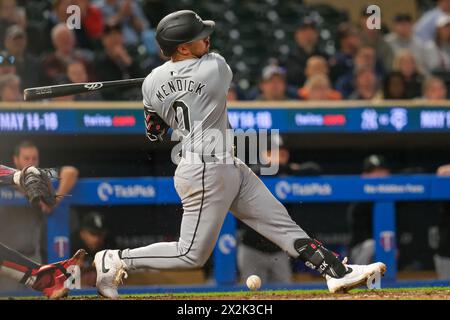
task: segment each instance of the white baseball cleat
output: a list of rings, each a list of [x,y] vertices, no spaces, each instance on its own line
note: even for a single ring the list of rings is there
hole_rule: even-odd
[[[379,272],[382,276],[386,271],[386,264],[379,262],[368,265],[348,265],[344,263],[347,268],[351,271],[341,278],[333,278],[327,275],[326,277],[327,283],[328,288],[331,293],[344,293],[352,289],[360,286],[366,283],[369,278],[375,274]]]
[[[118,286],[123,283],[123,279],[128,277],[126,271],[126,267],[125,263],[121,260],[118,254],[119,250],[104,250],[99,252],[95,255],[94,262],[96,269],[97,274],[96,283],[97,290],[100,295],[107,298],[118,298]]]

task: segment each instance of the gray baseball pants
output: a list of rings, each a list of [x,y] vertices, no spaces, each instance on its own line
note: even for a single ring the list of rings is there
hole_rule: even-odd
[[[277,245],[293,258],[299,257],[294,247],[294,240],[310,237],[292,220],[284,206],[273,196],[264,184],[251,170],[245,163],[227,153],[225,160],[227,164],[219,163],[200,163],[183,158],[176,169],[174,180],[176,190],[181,199],[184,211],[182,220],[179,240],[175,242],[165,242],[157,243],[144,247],[123,250],[121,256],[126,265],[130,268],[144,268],[167,269],[192,268],[202,267],[210,256],[218,239],[220,231],[227,213],[231,211],[234,216]]]

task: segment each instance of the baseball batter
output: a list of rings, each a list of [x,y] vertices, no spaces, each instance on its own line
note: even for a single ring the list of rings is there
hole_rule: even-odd
[[[111,298],[118,297],[118,286],[128,269],[141,268],[172,269],[202,267],[212,253],[226,215],[230,211],[239,219],[286,251],[291,257],[300,259],[326,277],[330,292],[345,291],[360,285],[376,272],[384,273],[387,267],[382,263],[376,263],[368,266],[348,265],[342,262],[319,242],[311,238],[292,220],[284,207],[269,191],[260,179],[240,160],[234,157],[232,146],[225,142],[229,129],[226,102],[226,97],[233,74],[223,57],[215,53],[209,53],[210,42],[209,37],[215,26],[214,21],[203,21],[194,11],[182,10],[170,14],[161,20],[157,27],[156,38],[164,54],[171,59],[151,72],[145,80],[142,87],[147,136],[152,141],[159,141],[170,126],[182,141],[182,158],[175,173],[174,182],[176,190],[181,199],[184,210],[179,240],[175,242],[158,243],[136,249],[116,250],[105,250],[96,254],[94,261],[97,272],[97,287],[99,294]],[[218,131],[222,137],[218,138]]]

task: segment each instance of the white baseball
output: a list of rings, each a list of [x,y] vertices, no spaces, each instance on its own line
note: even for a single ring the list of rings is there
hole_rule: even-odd
[[[255,275],[252,275],[248,277],[246,281],[246,284],[249,289],[253,291],[258,290],[261,286],[261,279],[259,276]]]

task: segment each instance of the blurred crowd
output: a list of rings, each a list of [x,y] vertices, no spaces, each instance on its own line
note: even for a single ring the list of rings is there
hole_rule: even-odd
[[[81,0],[55,0],[40,27],[44,32],[36,33],[34,28],[28,28],[26,10],[15,0],[0,0],[0,101],[20,101],[22,95],[18,93],[24,88],[54,84],[75,83],[102,80],[114,80],[141,77],[146,75],[162,61],[158,54],[152,56],[151,52],[145,48],[145,40],[151,32],[148,21],[139,3],[133,0],[101,0],[97,1]],[[109,91],[100,94],[64,97],[63,100],[130,100],[139,98],[139,89],[119,92]],[[77,5],[80,9],[81,27],[72,29],[66,23],[73,12],[66,9],[71,5]],[[24,6],[29,5],[23,1]]]
[[[450,0],[438,0],[435,8],[426,12],[415,22],[410,14],[402,13],[395,15],[391,30],[384,32],[380,29],[369,29],[367,20],[370,16],[364,6],[361,11],[359,25],[346,22],[339,24],[337,32],[335,54],[331,56],[319,48],[320,31],[314,19],[302,19],[295,32],[295,40],[297,47],[285,61],[272,61],[263,69],[259,83],[260,95],[254,95],[256,99],[269,100],[300,99],[305,100],[340,100],[344,99],[361,100],[404,99],[420,99],[439,100],[447,98],[447,75],[450,68]]]
[[[230,89],[229,100],[338,100],[345,99],[368,100],[395,99],[425,99],[438,100],[447,98],[447,85],[450,81],[450,0],[437,0],[434,8],[424,12],[416,21],[407,12],[395,15],[391,29],[370,29],[367,25],[368,14],[365,6],[361,8],[359,26],[346,21],[337,26],[334,54],[330,55],[319,47],[321,29],[317,22],[310,18],[300,19],[293,36],[296,48],[285,57],[273,57],[258,72],[261,76],[253,81],[253,86],[244,89],[236,84]],[[154,29],[159,21],[150,21],[149,14],[138,0],[54,0],[49,10],[45,13],[38,29],[31,28],[27,18],[30,2],[15,0],[0,0],[0,101],[18,101],[22,100],[21,89],[44,85],[144,77],[154,68],[165,62],[154,40]],[[62,100],[139,100],[139,87],[119,92],[112,90],[92,94],[66,97]],[[81,28],[72,30],[65,24],[72,11],[66,9],[71,5],[76,5],[80,8]]]

